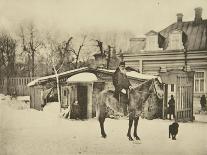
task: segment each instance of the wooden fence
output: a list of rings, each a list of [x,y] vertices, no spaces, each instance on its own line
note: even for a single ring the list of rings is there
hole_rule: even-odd
[[[6,78],[0,79],[0,93],[7,95],[12,95],[14,93],[18,96],[30,96],[30,108],[33,108],[38,110],[42,110],[41,103],[42,105],[42,97],[41,99],[42,94],[41,89],[38,87],[28,87],[27,84],[32,81],[36,79],[38,77],[16,77],[7,79]]]

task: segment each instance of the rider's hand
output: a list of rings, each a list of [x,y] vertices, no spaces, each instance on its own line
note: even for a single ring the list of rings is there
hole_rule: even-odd
[[[129,86],[129,90],[132,90],[134,88],[131,86]]]
[[[123,89],[120,91],[124,94],[126,94],[126,90],[124,89]]]

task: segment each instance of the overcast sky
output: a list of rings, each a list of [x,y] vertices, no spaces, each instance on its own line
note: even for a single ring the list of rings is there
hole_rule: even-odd
[[[112,30],[128,30],[133,32],[137,34],[143,34],[147,32],[152,29],[158,31],[166,27],[176,21],[176,13],[183,13],[184,15],[183,20],[185,21],[194,20],[194,7],[203,7],[203,19],[207,19],[207,0],[0,0],[0,26],[10,30],[14,30],[19,23],[30,20],[34,21],[40,28],[44,28],[49,30],[53,29],[57,29],[61,31],[74,32],[80,31],[85,29],[88,30],[95,30],[97,29],[101,31]]]

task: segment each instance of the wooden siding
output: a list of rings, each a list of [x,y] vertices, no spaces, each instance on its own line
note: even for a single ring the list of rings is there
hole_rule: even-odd
[[[142,69],[143,73],[153,72],[157,72],[158,73],[160,69],[160,67],[165,67],[168,69],[176,69],[181,68],[184,66],[185,62],[184,52],[182,51],[177,51],[179,52],[173,51],[167,51],[169,52],[163,51],[164,52],[151,51],[153,52],[134,54],[124,54],[123,56],[127,66],[130,66],[135,68],[139,68],[139,61],[142,60]],[[207,51],[189,51],[187,57],[187,64],[191,66],[191,69],[207,69]]]

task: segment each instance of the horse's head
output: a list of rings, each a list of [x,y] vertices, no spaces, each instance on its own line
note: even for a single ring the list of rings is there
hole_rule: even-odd
[[[156,78],[153,80],[154,90],[155,93],[159,99],[163,99],[164,92],[163,89],[163,84]]]
[[[142,83],[134,88],[135,89],[130,90],[130,104],[132,108],[135,107],[137,108],[135,109],[142,110],[141,107],[142,109],[142,104],[145,103],[145,102],[151,94],[155,93],[154,79],[151,79],[147,81]]]
[[[136,92],[137,93],[142,93],[149,94],[155,92],[155,90],[154,79],[150,79],[150,80],[144,82],[135,87],[129,92],[134,93]]]

